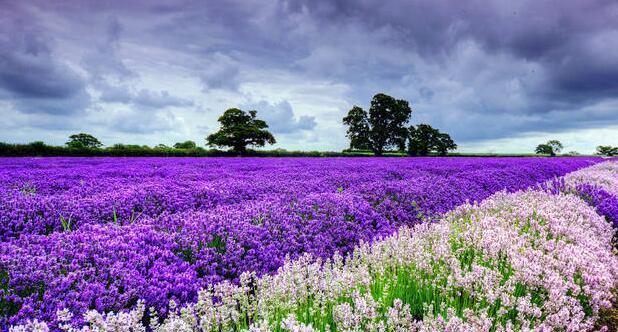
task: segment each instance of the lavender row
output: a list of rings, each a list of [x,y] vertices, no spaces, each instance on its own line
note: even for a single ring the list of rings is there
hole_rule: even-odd
[[[424,213],[442,213],[467,200],[482,200],[495,191],[503,189],[517,190],[588,165],[598,160],[593,158],[576,158],[546,159],[537,158],[473,159],[318,159],[307,158],[287,159],[190,159],[176,160],[152,158],[136,159],[112,158],[107,159],[85,158],[81,159],[50,158],[46,159],[0,159],[0,240],[4,241],[25,234],[38,234],[47,235],[57,231],[74,230],[86,224],[115,223],[125,224],[166,214],[191,211],[209,211],[216,207],[243,204],[248,201],[277,200],[286,202],[309,194],[332,193],[343,190],[375,204],[382,202],[414,201]],[[403,207],[401,212],[408,214],[410,207]]]
[[[578,194],[582,199],[595,208],[598,213],[603,216],[612,224],[615,229],[618,229],[618,159],[614,158],[612,162],[605,162],[568,174],[564,179],[559,187],[563,191],[569,191]]]
[[[0,216],[4,241],[0,246],[0,325],[5,327],[33,318],[56,324],[56,311],[67,308],[78,316],[92,309],[102,312],[130,309],[141,299],[165,316],[170,299],[180,304],[197,301],[198,290],[225,280],[236,281],[244,271],[254,271],[259,275],[271,273],[283,265],[286,256],[293,259],[307,253],[324,259],[336,253],[347,254],[360,242],[392,234],[398,227],[432,219],[466,201],[481,201],[498,190],[516,191],[598,162],[597,158],[429,159],[231,159],[59,159],[2,159]]]
[[[83,316],[88,325],[81,330],[70,309],[59,310],[56,316],[64,330],[75,331],[144,331],[147,324],[149,330],[160,332],[185,331],[415,331],[608,331],[599,321],[601,312],[611,307],[614,296],[611,291],[618,285],[618,258],[612,250],[611,240],[615,232],[607,221],[576,195],[529,190],[510,194],[502,192],[477,205],[466,204],[443,216],[439,222],[400,228],[397,234],[371,244],[360,245],[345,260],[339,255],[324,261],[308,255],[286,262],[276,274],[257,277],[255,273],[243,273],[238,284],[223,282],[200,291],[198,301],[179,308],[174,302],[170,302],[171,313],[162,322],[140,300],[133,311],[115,313],[102,313],[92,310]],[[15,332],[38,330],[45,331],[48,325],[37,320],[31,320],[15,328]],[[613,182],[618,183],[617,171]]]

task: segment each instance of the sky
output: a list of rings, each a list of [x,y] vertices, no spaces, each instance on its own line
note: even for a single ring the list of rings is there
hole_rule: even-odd
[[[537,144],[557,137],[568,150],[591,153],[597,145],[618,145],[618,0],[473,0],[467,1],[401,0],[277,0],[191,1],[154,0],[132,1],[79,0],[34,1],[0,0],[0,141],[17,143],[40,140],[61,146],[71,133],[84,132],[93,134],[105,144],[168,144],[191,139],[204,146],[206,136],[218,129],[217,117],[228,108],[254,109],[267,121],[278,142],[274,147],[295,150],[341,150],[349,145],[341,119],[354,104],[367,109],[373,94],[383,93],[409,101],[413,110],[411,124],[427,123],[451,135],[463,152],[531,152]]]

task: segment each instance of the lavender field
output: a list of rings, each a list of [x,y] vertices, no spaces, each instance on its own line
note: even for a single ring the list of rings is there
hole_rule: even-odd
[[[592,330],[601,310],[612,306],[612,291],[618,283],[618,261],[612,250],[613,227],[617,223],[618,171],[617,163],[593,157],[563,157],[559,158],[200,158],[0,158],[0,329],[20,331],[53,329],[118,330],[204,331],[335,330],[357,331],[450,330]]]

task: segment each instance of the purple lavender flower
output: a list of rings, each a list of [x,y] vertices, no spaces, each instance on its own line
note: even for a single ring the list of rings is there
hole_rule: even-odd
[[[254,271],[259,275],[275,272],[284,263],[286,256],[294,258],[306,253],[326,259],[336,252],[347,255],[360,241],[369,242],[391,234],[401,226],[432,220],[466,201],[481,201],[500,190],[517,191],[598,162],[599,158],[314,158],[173,159],[155,158],[45,158],[0,159],[0,328],[35,318],[54,324],[57,310],[66,308],[75,314],[77,325],[85,311],[92,309],[102,312],[130,309],[141,299],[164,315],[171,298],[179,304],[195,301],[199,289],[226,280],[236,281],[244,271]]]

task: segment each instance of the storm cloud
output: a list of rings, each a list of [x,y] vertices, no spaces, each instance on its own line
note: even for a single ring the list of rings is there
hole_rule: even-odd
[[[0,23],[0,86],[0,99],[10,101],[20,111],[27,113],[65,114],[74,112],[89,105],[90,97],[86,90],[86,81],[78,72],[62,61],[57,59],[50,46],[50,42],[41,31],[36,29],[36,26],[25,26],[23,21],[4,18]]]
[[[341,119],[352,105],[367,106],[374,93],[383,92],[409,100],[414,111],[412,123],[426,122],[452,134],[461,146],[511,139],[513,149],[519,149],[517,138],[535,134],[542,138],[571,133],[574,140],[579,130],[606,129],[618,126],[618,2],[609,0],[439,1],[320,0],[134,1],[83,2],[69,1],[0,3],[0,106],[10,108],[10,114],[70,116],[108,136],[131,141],[130,131],[140,131],[140,143],[155,144],[163,132],[170,140],[182,136],[203,142],[204,128],[217,128],[216,117],[228,107],[255,108],[269,123],[273,132],[285,135],[304,132],[293,140],[279,140],[285,148],[341,149],[347,146]],[[599,144],[617,144],[618,135],[599,138]],[[20,124],[42,127],[28,115]],[[118,121],[99,121],[107,113],[113,118],[122,113]],[[0,139],[11,138],[7,132]]]

